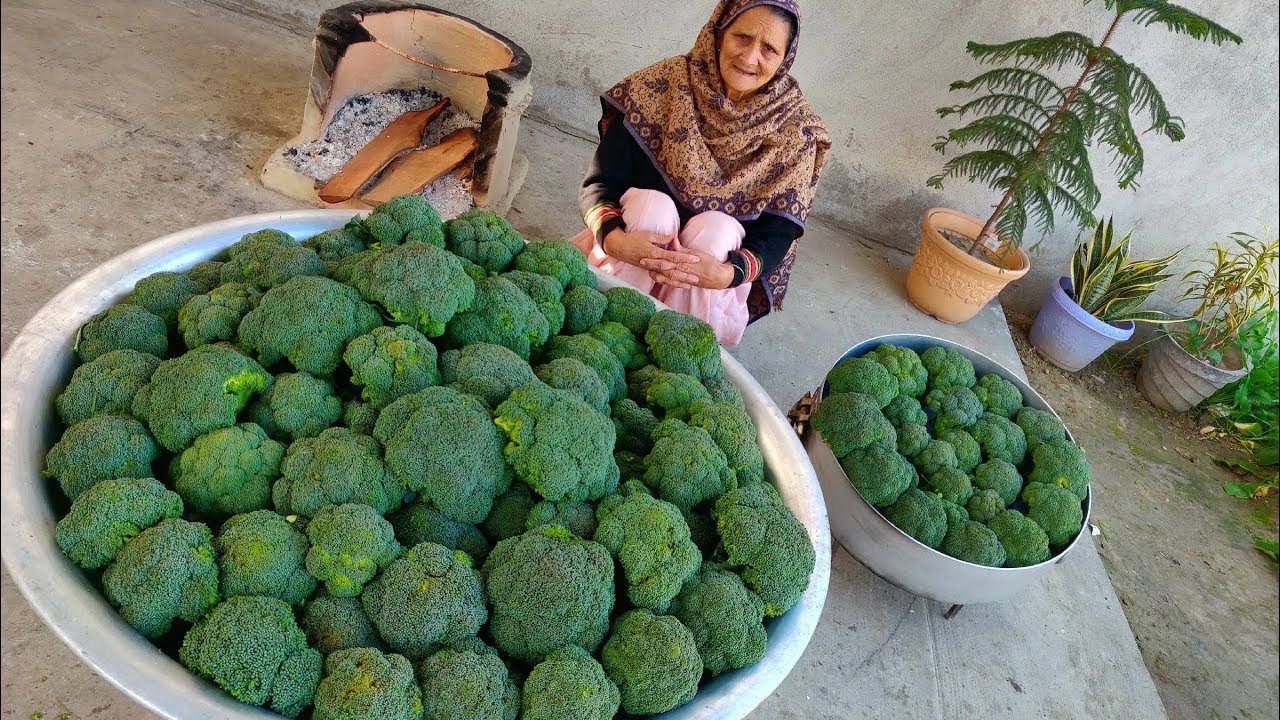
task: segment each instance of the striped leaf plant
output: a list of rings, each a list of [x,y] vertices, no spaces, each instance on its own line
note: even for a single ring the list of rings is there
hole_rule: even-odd
[[[1141,308],[1161,283],[1174,276],[1166,272],[1171,263],[1178,257],[1182,249],[1162,258],[1151,260],[1128,260],[1132,231],[1117,239],[1114,234],[1113,220],[1109,218],[1096,224],[1088,241],[1080,244],[1073,257],[1071,269],[1072,300],[1099,320],[1110,323],[1128,321],[1164,324],[1179,322],[1187,319],[1163,311]]]

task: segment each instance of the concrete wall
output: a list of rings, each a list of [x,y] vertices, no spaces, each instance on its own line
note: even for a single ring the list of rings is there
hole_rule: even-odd
[[[988,191],[961,181],[950,182],[942,193],[924,187],[945,161],[930,146],[950,125],[936,116],[933,109],[965,99],[947,92],[949,82],[974,76],[980,69],[964,52],[965,41],[996,42],[1071,29],[1099,38],[1110,20],[1102,2],[1082,3],[1057,0],[917,0],[871,3],[850,0],[810,0],[803,4],[800,53],[794,72],[809,99],[830,127],[833,143],[814,216],[890,246],[912,252],[918,240],[918,221],[923,209],[940,204],[983,216],[999,200]],[[1207,14],[1245,38],[1244,45],[1216,47],[1156,28],[1122,25],[1111,46],[1147,72],[1160,89],[1172,112],[1185,120],[1187,136],[1180,144],[1145,135],[1146,169],[1137,192],[1117,189],[1098,154],[1103,214],[1114,214],[1120,227],[1136,226],[1134,255],[1151,258],[1188,245],[1187,261],[1233,230],[1260,233],[1264,225],[1276,230],[1280,182],[1278,150],[1278,11],[1275,3],[1184,0],[1185,5]],[[439,7],[467,15],[521,44],[534,58],[535,99],[529,113],[572,132],[592,135],[599,110],[598,94],[630,72],[659,59],[687,51],[714,4],[713,0],[673,3],[658,0],[600,3],[583,1],[434,0]],[[1004,301],[1018,310],[1033,311],[1052,279],[1065,272],[1077,229],[1063,226],[1041,244],[1030,275],[1004,292]],[[214,0],[220,4],[248,9],[307,33],[330,0]],[[1167,305],[1172,286],[1159,299]]]

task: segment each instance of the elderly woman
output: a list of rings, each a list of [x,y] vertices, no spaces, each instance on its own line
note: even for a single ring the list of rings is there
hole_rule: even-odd
[[[713,325],[722,344],[736,346],[747,324],[781,306],[795,258],[795,241],[803,232],[830,137],[789,72],[796,55],[799,8],[793,0],[721,0],[687,55],[669,58],[628,76],[602,96],[603,114],[599,123],[600,143],[580,190],[580,203],[587,228],[573,240],[597,265],[677,309],[700,317]]]

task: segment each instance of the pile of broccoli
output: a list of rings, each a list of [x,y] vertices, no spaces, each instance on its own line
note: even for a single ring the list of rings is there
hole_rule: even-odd
[[[1091,470],[1082,449],[1067,438],[1066,429],[1054,413],[1024,406],[1021,393],[1015,384],[993,373],[977,378],[973,363],[951,348],[931,347],[920,353],[905,347],[883,344],[860,357],[843,359],[827,373],[825,396],[810,422],[837,458],[858,493],[899,529],[924,545],[970,563],[996,567],[1025,567],[1043,562],[1065,549],[1081,532]]]
[[[726,379],[713,331],[701,320],[658,308],[648,296],[626,286],[600,291],[584,256],[566,240],[529,242],[492,211],[474,210],[446,223],[422,197],[404,195],[335,230],[300,240],[271,228],[248,234],[213,261],[144,278],[120,304],[86,322],[74,350],[81,363],[54,404],[64,432],[46,456],[47,475],[71,504],[55,527],[56,542],[129,624],[195,672],[239,700],[290,717],[328,719],[594,720],[661,713],[686,704],[711,677],[757,663],[765,654],[767,623],[800,601],[816,562],[809,535],[770,483],[753,423],[736,388]],[[1080,484],[1060,481],[1073,457],[1038,425],[1023,451],[1041,462],[1031,517],[1047,517]],[[925,390],[924,367],[904,355],[874,378],[849,380],[873,393],[875,413],[904,387]],[[1011,454],[1007,427],[1020,428],[992,386],[989,429],[972,442]],[[893,451],[897,431],[878,419],[850,441],[878,441],[876,453]]]

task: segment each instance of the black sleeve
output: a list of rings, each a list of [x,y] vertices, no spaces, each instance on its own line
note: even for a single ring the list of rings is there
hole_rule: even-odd
[[[630,186],[633,173],[631,146],[633,142],[618,113],[611,107],[606,107],[599,124],[600,143],[589,165],[579,193],[580,211],[590,227],[592,220],[587,216],[591,210],[602,203],[619,209],[621,196]],[[611,229],[624,226],[620,216],[608,215],[593,228],[598,243]]]
[[[755,220],[743,222],[743,226],[746,232],[741,248],[754,254],[759,262],[759,271],[755,277],[749,277],[749,269],[753,266],[750,261],[742,257],[740,253],[731,253],[730,260],[735,269],[734,287],[745,281],[752,281],[761,275],[766,275],[773,271],[784,258],[788,250],[800,233],[800,227],[791,220],[765,211]]]

